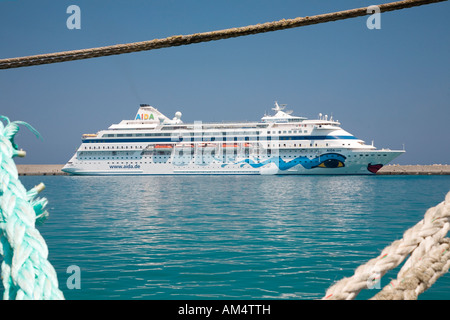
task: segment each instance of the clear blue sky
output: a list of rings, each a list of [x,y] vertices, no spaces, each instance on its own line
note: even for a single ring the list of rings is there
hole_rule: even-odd
[[[404,143],[407,152],[393,162],[401,164],[450,164],[450,4],[446,2],[381,14],[381,30],[368,30],[365,17],[232,39],[116,56],[6,70],[0,70],[0,114],[32,124],[43,135],[43,141],[37,139],[23,127],[15,140],[28,153],[26,158],[18,159],[16,163],[33,163],[64,164],[78,148],[82,133],[94,133],[124,119],[133,119],[140,103],[150,103],[171,118],[177,110],[182,111],[184,122],[258,120],[271,109],[275,100],[288,105],[295,115],[316,118],[319,113],[331,115],[340,121],[344,129],[379,148],[401,149]],[[302,16],[309,16],[381,3],[376,1],[350,0],[335,1],[261,0],[241,0],[75,1],[50,1],[0,0],[0,58],[6,58],[148,40],[174,35],[196,33]],[[66,8],[73,3],[81,8],[81,30],[68,30]]]

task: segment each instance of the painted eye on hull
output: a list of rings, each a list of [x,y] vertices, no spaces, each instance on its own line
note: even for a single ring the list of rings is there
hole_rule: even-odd
[[[329,159],[320,163],[317,167],[326,168],[335,168],[344,167],[345,165],[343,162],[337,159]]]

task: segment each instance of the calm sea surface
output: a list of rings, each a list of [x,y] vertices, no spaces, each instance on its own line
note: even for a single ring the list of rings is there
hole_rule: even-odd
[[[450,191],[450,176],[181,176],[152,176],[130,177],[24,176],[20,180],[29,189],[42,181],[47,187],[41,195],[49,200],[48,210],[50,215],[46,223],[38,227],[49,247],[49,260],[57,271],[60,285],[66,299],[318,299],[323,297],[327,288],[340,279],[352,275],[356,267],[375,257],[393,241],[402,238],[404,232],[422,219],[426,210],[444,200],[445,194]],[[434,286],[418,298],[422,299],[450,299],[450,274],[446,273]],[[67,281],[72,274],[67,272],[69,266],[79,266],[81,289],[68,289]],[[367,299],[376,294],[378,289],[363,290],[357,299]],[[381,289],[398,273],[397,269],[381,278]]]

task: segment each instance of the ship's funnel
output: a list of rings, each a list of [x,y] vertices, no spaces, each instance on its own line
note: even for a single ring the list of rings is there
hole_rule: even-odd
[[[155,108],[147,104],[141,104],[139,109],[135,117],[135,120],[139,120],[155,122],[162,122],[170,119],[160,112]]]

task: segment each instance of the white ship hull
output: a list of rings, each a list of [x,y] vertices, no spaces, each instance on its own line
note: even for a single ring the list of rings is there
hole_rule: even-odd
[[[156,175],[195,174],[218,175],[222,174],[233,175],[268,175],[272,174],[283,175],[295,174],[300,175],[370,175],[375,173],[382,167],[403,153],[403,150],[361,150],[357,151],[341,150],[332,153],[342,159],[337,166],[329,168],[320,165],[320,156],[308,157],[317,160],[318,165],[313,167],[309,164],[302,164],[302,160],[295,160],[305,158],[305,153],[296,155],[294,149],[290,152],[290,158],[281,157],[261,159],[258,164],[256,157],[237,157],[226,163],[212,159],[202,162],[191,159],[184,159],[177,162],[171,155],[166,162],[153,162],[152,159],[138,158],[126,164],[112,164],[111,158],[91,163],[74,159],[64,166],[63,171],[77,175]],[[322,155],[331,154],[325,151]]]
[[[197,123],[188,125],[183,124],[180,119],[180,113],[171,121],[154,108],[146,105],[141,106],[134,120],[126,120],[96,134],[84,135],[82,144],[74,155],[62,170],[75,175],[156,175],[201,174],[219,175],[223,174],[268,175],[272,174],[325,175],[351,175],[374,174],[383,166],[402,154],[404,150],[377,149],[372,145],[368,145],[340,128],[339,122],[322,118],[315,120],[292,116],[285,112],[276,104],[277,115],[263,117],[262,122],[248,123],[208,124]]]

